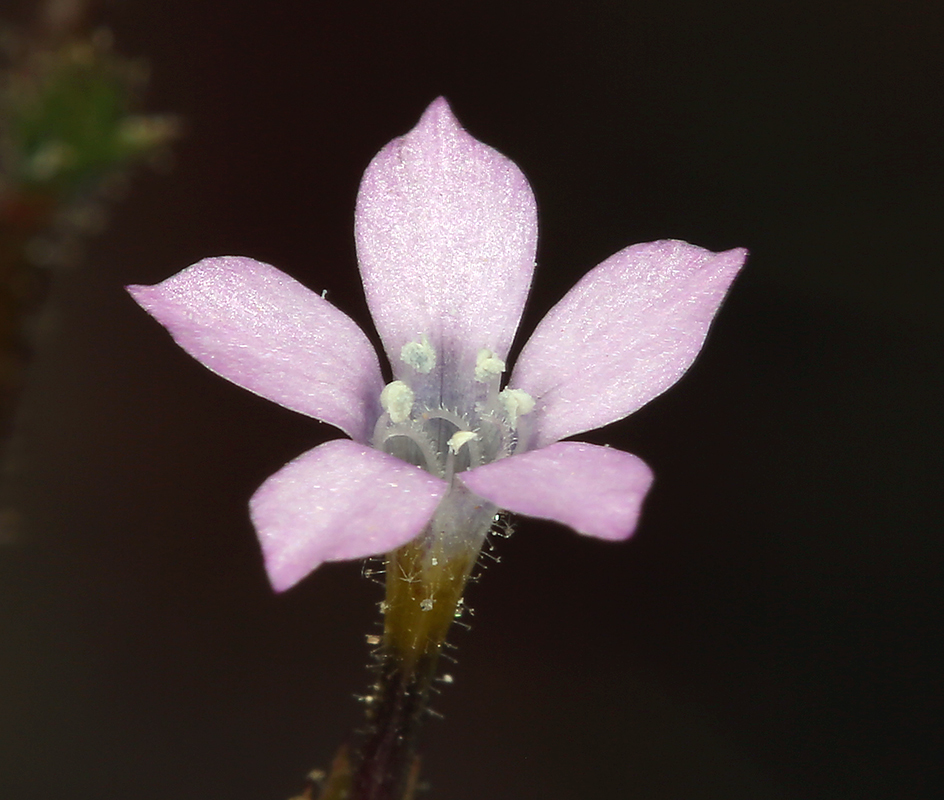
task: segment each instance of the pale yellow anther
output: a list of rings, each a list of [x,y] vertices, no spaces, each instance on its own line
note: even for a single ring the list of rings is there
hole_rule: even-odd
[[[450,450],[453,454],[457,454],[464,445],[478,437],[477,433],[470,431],[458,431],[448,440],[447,444]]]
[[[483,349],[478,352],[475,370],[475,380],[479,382],[486,383],[500,376],[505,371],[505,362],[500,359],[491,351],[487,349]]]
[[[415,370],[423,374],[427,374],[436,366],[436,353],[424,334],[419,342],[410,342],[402,346],[400,357],[402,361]]]
[[[380,402],[383,409],[389,416],[393,423],[402,423],[410,417],[415,398],[414,393],[408,385],[401,381],[393,381],[385,386],[380,395]]]
[[[504,408],[508,424],[514,429],[517,425],[517,420],[520,415],[524,415],[529,413],[534,409],[535,401],[532,396],[523,390],[506,388],[499,394],[499,398]]]

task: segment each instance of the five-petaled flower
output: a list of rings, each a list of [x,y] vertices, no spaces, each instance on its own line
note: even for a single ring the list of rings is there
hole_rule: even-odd
[[[261,485],[249,504],[273,588],[284,591],[324,562],[382,554],[430,530],[445,551],[479,546],[499,509],[555,520],[593,537],[619,540],[631,534],[653,475],[640,459],[623,451],[561,439],[622,419],[674,384],[695,359],[722,299],[747,255],[742,248],[716,254],[677,240],[628,246],[593,269],[547,314],[521,352],[504,389],[505,362],[524,307],[535,264],[537,226],[535,202],[529,184],[515,164],[463,131],[442,98],[433,102],[413,130],[385,146],[366,169],[356,204],[355,233],[358,260],[369,307],[392,368],[392,381],[385,383],[375,350],[356,323],[320,296],[271,266],[243,257],[207,258],[155,286],[129,286],[133,298],[168,329],[178,344],[212,371],[270,400],[338,427],[351,438],[323,443],[288,464]]]

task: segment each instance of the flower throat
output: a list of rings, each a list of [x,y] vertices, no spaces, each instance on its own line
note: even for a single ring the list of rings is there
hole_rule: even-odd
[[[415,465],[451,483],[454,474],[513,455],[527,446],[528,431],[527,416],[534,408],[534,399],[523,390],[499,388],[506,364],[487,348],[479,350],[474,367],[469,365],[468,374],[457,376],[459,385],[472,385],[472,402],[465,393],[443,391],[443,384],[436,393],[430,379],[437,362],[436,353],[424,335],[420,341],[407,343],[401,350],[401,359],[410,369],[412,381],[396,380],[386,385],[379,398],[383,411],[375,427],[372,443],[374,447]]]

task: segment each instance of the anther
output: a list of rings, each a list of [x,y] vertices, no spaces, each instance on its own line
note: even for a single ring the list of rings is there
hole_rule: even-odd
[[[518,416],[528,414],[534,409],[535,401],[532,396],[523,390],[506,388],[499,393],[499,398],[504,408],[508,424],[512,428],[516,428]]]
[[[419,342],[410,342],[402,346],[400,356],[401,360],[418,372],[423,374],[427,374],[435,367],[436,361],[436,353],[424,334]]]
[[[475,371],[475,380],[482,383],[487,383],[500,376],[505,371],[505,362],[500,359],[491,351],[487,349],[481,349],[477,355]]]
[[[394,381],[384,387],[380,396],[380,402],[382,407],[388,414],[393,423],[402,423],[410,417],[415,397],[411,388],[401,381]]]

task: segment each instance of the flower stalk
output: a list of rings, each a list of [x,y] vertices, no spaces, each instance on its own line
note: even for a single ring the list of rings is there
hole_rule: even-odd
[[[352,784],[351,800],[402,800],[412,794],[419,768],[416,752],[417,733],[429,711],[429,697],[446,637],[454,620],[461,615],[462,597],[483,539],[466,540],[458,553],[450,555],[441,538],[431,525],[421,536],[386,556],[386,595],[381,607],[384,614],[384,635],[377,655],[378,676],[368,700],[368,731],[360,749]]]
[[[412,800],[418,782],[420,762],[416,752],[418,735],[425,717],[429,715],[429,700],[441,653],[453,621],[462,615],[462,596],[478,557],[471,547],[451,559],[444,551],[442,539],[430,526],[422,536],[386,555],[385,599],[381,604],[384,620],[384,633],[375,655],[377,676],[366,702],[368,726],[353,758],[347,745],[341,745],[317,800]],[[296,800],[313,800],[313,786]]]

